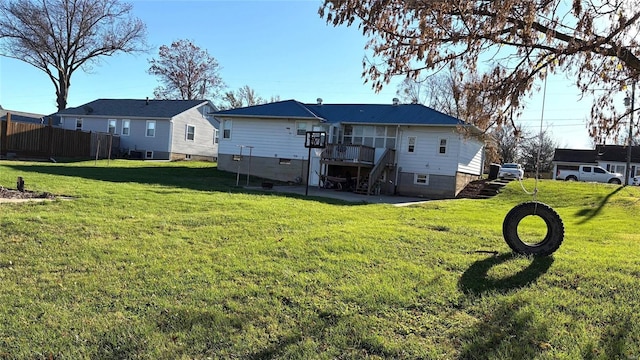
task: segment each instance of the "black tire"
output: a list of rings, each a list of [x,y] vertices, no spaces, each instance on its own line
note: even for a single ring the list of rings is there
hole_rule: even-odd
[[[503,224],[503,235],[506,242],[513,251],[519,254],[525,255],[544,256],[550,255],[559,248],[564,238],[564,226],[562,220],[555,210],[543,203],[531,201],[523,203],[516,206],[506,214]],[[518,227],[520,223],[526,216],[538,216],[542,218],[546,224],[547,228],[547,233],[544,239],[538,243],[532,244],[522,241],[518,233]]]
[[[619,184],[621,184],[621,180],[617,178],[613,178],[609,180],[608,183],[613,184],[621,185]]]
[[[569,176],[564,180],[569,181],[577,181],[577,178],[575,176],[571,175]]]

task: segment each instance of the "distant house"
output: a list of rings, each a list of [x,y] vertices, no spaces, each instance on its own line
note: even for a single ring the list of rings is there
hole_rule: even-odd
[[[394,99],[394,104],[323,104],[320,98],[316,104],[304,104],[294,100],[290,100],[217,112],[215,116],[221,121],[218,168],[225,171],[246,173],[268,179],[306,184],[309,170],[309,184],[322,186],[340,184],[340,187],[367,194],[382,193],[433,198],[452,198],[471,181],[481,177],[484,159],[484,143],[479,137],[477,128],[465,124],[460,120],[419,104],[400,104]],[[310,149],[305,146],[308,131],[326,132],[327,147],[323,149]]]
[[[217,159],[217,132],[218,122],[211,114],[217,110],[209,100],[148,100],[120,99],[99,99],[74,108],[68,108],[57,113],[60,118],[62,128],[86,131],[110,133],[120,136],[120,150],[132,158],[170,160],[188,159],[211,160]]]
[[[0,106],[0,121],[7,121],[7,114],[10,113],[11,115],[11,121],[30,123],[41,124],[48,125],[48,117],[44,115],[19,111],[9,110],[5,109]]]
[[[591,150],[561,149],[555,149],[554,157],[552,162],[554,167],[553,178],[556,179],[557,171],[563,169],[576,169],[581,164],[586,164],[597,165],[609,171],[624,174],[626,175],[626,169],[628,146],[612,145],[597,145],[595,149]],[[633,177],[640,176],[640,146],[633,146],[630,167],[631,171],[630,176],[630,182]]]

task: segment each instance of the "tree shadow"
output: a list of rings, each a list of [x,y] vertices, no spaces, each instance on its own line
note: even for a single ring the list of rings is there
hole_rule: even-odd
[[[547,272],[554,260],[553,257],[534,257],[531,263],[525,268],[510,276],[502,278],[496,279],[489,277],[488,273],[491,268],[497,265],[507,262],[520,256],[513,253],[506,253],[501,255],[492,257],[478,261],[471,265],[462,275],[457,286],[466,294],[471,295],[480,295],[488,291],[497,291],[503,293],[525,287],[536,281],[542,275]]]
[[[314,196],[308,196],[291,193],[269,192],[247,189],[241,186],[236,186],[236,174],[222,171],[212,167],[202,168],[195,168],[184,166],[148,166],[126,167],[111,166],[107,167],[75,166],[66,166],[42,164],[32,165],[12,164],[2,164],[15,170],[26,173],[35,173],[60,176],[77,177],[92,180],[117,183],[136,183],[188,189],[200,191],[220,192],[250,194],[257,194],[305,200],[311,200],[334,205],[365,205],[365,203],[357,203],[333,198]],[[253,176],[252,183],[259,184],[263,180]],[[28,186],[29,178],[25,177]]]
[[[623,189],[626,185],[624,186],[620,186],[616,189],[601,199],[600,202],[596,208],[586,208],[579,210],[576,214],[577,217],[585,217],[579,221],[578,224],[583,224],[589,221],[600,213],[606,204],[612,196],[616,194]]]

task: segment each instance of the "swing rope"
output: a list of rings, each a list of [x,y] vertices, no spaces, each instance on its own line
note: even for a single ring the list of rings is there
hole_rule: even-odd
[[[525,188],[521,177],[519,180],[520,185],[523,190],[526,194],[531,195],[534,202],[537,201],[540,161],[543,137],[543,126],[545,107],[546,99],[547,77],[545,75],[543,91],[542,107],[538,139],[539,142],[536,156],[535,169],[535,177],[534,188],[532,192],[530,192]]]

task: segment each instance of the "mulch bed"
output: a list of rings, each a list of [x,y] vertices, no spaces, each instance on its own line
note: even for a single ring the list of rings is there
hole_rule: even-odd
[[[26,190],[22,192],[12,189],[7,189],[0,186],[0,199],[55,199],[55,195],[47,192],[38,192],[30,191]]]

